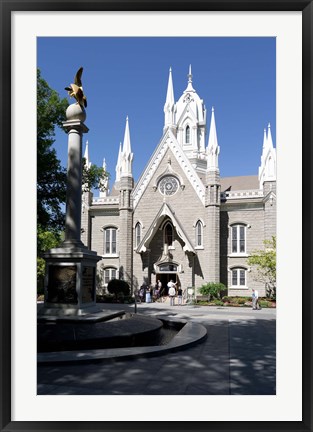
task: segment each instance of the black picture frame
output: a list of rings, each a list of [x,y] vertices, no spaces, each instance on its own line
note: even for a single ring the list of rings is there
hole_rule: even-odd
[[[162,0],[147,2],[143,0],[130,1],[106,0],[93,1],[77,0],[73,2],[56,0],[52,1],[37,0],[29,1],[18,1],[0,0],[1,28],[1,81],[0,94],[1,105],[0,128],[1,133],[0,154],[1,172],[0,187],[0,239],[1,243],[0,256],[0,276],[1,280],[0,293],[0,371],[0,423],[1,431],[108,431],[142,431],[146,430],[159,431],[175,430],[184,431],[231,431],[235,430],[246,431],[312,431],[312,309],[312,280],[311,276],[312,262],[311,246],[312,242],[312,169],[313,119],[312,115],[313,39],[313,5],[311,0],[211,0],[195,1],[174,0],[166,1]],[[302,78],[303,90],[303,115],[302,119],[303,141],[302,145],[303,157],[303,188],[302,192],[303,204],[303,257],[302,261],[303,279],[303,302],[302,307],[303,325],[302,356],[303,376],[302,380],[303,398],[302,406],[303,418],[301,422],[272,422],[268,421],[256,422],[227,422],[222,419],[218,422],[136,422],[90,422],[58,421],[54,422],[30,421],[32,422],[11,421],[11,251],[11,139],[11,13],[17,11],[108,11],[200,11],[302,11],[302,34],[303,74]]]

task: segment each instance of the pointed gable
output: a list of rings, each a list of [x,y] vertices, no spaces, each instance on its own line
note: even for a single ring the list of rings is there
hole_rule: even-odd
[[[175,214],[167,203],[164,203],[154,219],[151,224],[142,240],[138,246],[136,250],[137,253],[141,253],[146,251],[149,247],[151,241],[158,230],[163,221],[168,217],[171,221],[177,233],[180,238],[184,243],[183,251],[187,252],[191,252],[195,253],[195,251],[190,240],[184,230],[182,225]]]
[[[149,161],[133,192],[133,197],[134,209],[138,206],[139,201],[149,184],[164,157],[167,150],[170,149],[173,155],[189,180],[190,183],[194,189],[200,200],[204,205],[205,201],[205,188],[203,184],[188,158],[172,133],[168,128],[164,134],[160,142]]]

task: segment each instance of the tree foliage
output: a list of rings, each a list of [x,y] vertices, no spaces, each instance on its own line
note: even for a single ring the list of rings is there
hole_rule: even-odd
[[[254,268],[254,279],[261,282],[265,283],[267,294],[270,297],[276,298],[276,237],[272,236],[271,240],[264,240],[264,250],[257,250],[253,252],[246,262]]]
[[[45,272],[45,262],[41,255],[44,252],[50,249],[58,246],[61,240],[61,235],[54,231],[45,231],[39,226],[37,230],[37,290],[38,294],[43,293],[43,289]]]
[[[62,123],[65,119],[65,114],[68,103],[66,98],[61,99],[55,90],[50,88],[47,82],[41,76],[40,70],[37,68],[37,225],[46,230],[58,231],[62,229],[64,224],[64,215],[60,206],[66,200],[66,170],[62,167],[55,150],[52,146],[55,141],[55,131],[56,127],[62,127]]]
[[[82,191],[85,192],[91,191],[93,189],[99,189],[104,192],[107,188],[107,181],[109,174],[105,171],[103,167],[99,167],[95,164],[91,164],[87,166],[85,157],[83,158],[82,163],[83,168],[82,173]]]

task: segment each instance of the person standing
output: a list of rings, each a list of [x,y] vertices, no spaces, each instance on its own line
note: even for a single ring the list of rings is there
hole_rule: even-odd
[[[147,285],[144,281],[140,288],[139,294],[141,301],[145,301],[146,295]]]
[[[172,281],[174,280],[170,280],[170,282],[168,284],[168,294],[170,298],[170,306],[174,306],[175,302],[176,289],[175,288],[176,284]]]
[[[164,290],[164,286],[163,288],[162,283],[159,279],[157,282],[158,285],[159,297],[161,301],[162,302],[163,302]]]
[[[253,310],[257,310],[259,309],[258,296],[258,291],[254,289],[252,289],[252,308]]]
[[[181,286],[179,286],[177,291],[178,305],[182,305],[182,290]]]
[[[148,287],[147,286],[146,293],[146,303],[150,303],[152,302],[151,289]]]

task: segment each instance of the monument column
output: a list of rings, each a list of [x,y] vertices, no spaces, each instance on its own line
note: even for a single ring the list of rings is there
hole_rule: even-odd
[[[41,316],[70,316],[85,315],[100,311],[96,304],[96,276],[97,262],[102,258],[97,253],[88,249],[81,241],[81,217],[82,195],[82,134],[89,132],[84,123],[86,116],[85,107],[87,103],[86,98],[82,90],[81,81],[82,68],[76,73],[75,82],[68,88],[70,95],[75,97],[77,103],[70,105],[66,112],[66,120],[63,125],[68,134],[68,157],[66,211],[65,226],[65,239],[59,247],[51,249],[44,254],[46,265],[44,307],[37,313]]]
[[[89,130],[83,122],[86,118],[85,110],[78,104],[74,104],[69,106],[66,112],[67,121],[62,123],[68,134],[68,156],[67,179],[66,211],[65,228],[65,238],[64,245],[83,246],[80,238],[81,236],[81,216],[82,194],[82,134],[87,132]]]

